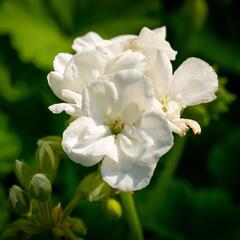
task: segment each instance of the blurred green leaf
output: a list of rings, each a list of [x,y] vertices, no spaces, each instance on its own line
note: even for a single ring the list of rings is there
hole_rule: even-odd
[[[17,101],[29,94],[28,93],[29,89],[27,87],[24,82],[18,82],[17,84],[13,85],[11,82],[9,71],[5,66],[1,65],[0,66],[0,96],[2,96],[6,101],[13,102]]]
[[[208,170],[212,177],[218,185],[225,188],[226,190],[234,192],[239,193],[240,185],[240,180],[239,171],[240,167],[239,154],[240,130],[240,128],[235,128],[230,131],[219,140],[212,149],[209,155],[207,165]]]
[[[208,30],[210,31],[204,31],[199,34],[193,35],[190,42],[189,41],[189,46],[190,52],[194,52],[195,54],[199,54],[200,56],[204,56],[204,58],[209,60],[210,62],[215,64],[223,69],[230,71],[238,75],[240,75],[240,52],[239,45],[235,45],[234,43],[229,42],[226,40],[222,40],[220,39],[215,35],[213,30]]]
[[[48,16],[47,12],[40,10],[44,8],[43,1],[35,1],[30,4],[26,1],[16,1],[13,0],[9,1],[2,1],[0,8],[0,34],[7,34],[10,36],[12,44],[17,50],[21,59],[25,62],[30,62],[35,64],[40,69],[51,69],[53,59],[56,54],[60,52],[69,50],[72,42],[67,37],[62,34],[54,21]],[[37,14],[34,8],[37,4]]]
[[[232,238],[239,233],[240,215],[240,206],[234,204],[229,194],[223,190],[211,189],[194,190],[190,184],[183,181],[176,180],[172,183],[163,203],[156,208],[154,215],[147,215],[146,211],[143,218],[144,226],[155,233],[161,239],[176,240],[183,239],[200,240],[204,239],[211,240],[223,240]],[[142,203],[142,208],[145,208]]]
[[[13,164],[16,158],[18,158],[21,151],[21,141],[17,135],[12,131],[9,130],[8,122],[8,118],[1,112],[0,113],[0,165],[0,179],[12,170]]]

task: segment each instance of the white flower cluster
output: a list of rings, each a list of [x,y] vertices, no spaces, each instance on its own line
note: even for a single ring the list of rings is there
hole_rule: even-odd
[[[182,110],[188,106],[209,102],[215,99],[215,93],[218,88],[217,76],[212,67],[205,62],[197,58],[189,58],[173,73],[171,61],[175,59],[176,53],[165,39],[167,29],[163,27],[153,30],[144,27],[138,36],[134,35],[123,35],[107,40],[103,39],[96,33],[90,32],[83,36],[75,39],[72,47],[76,52],[75,54],[61,53],[56,56],[54,62],[54,70],[48,74],[48,83],[55,95],[64,101],[64,103],[55,104],[49,107],[53,113],[60,113],[64,111],[74,119],[64,132],[62,144],[64,150],[70,159],[85,166],[90,166],[100,163],[103,180],[112,187],[124,191],[133,191],[141,189],[148,185],[159,158],[167,152],[173,145],[173,131],[183,137],[190,127],[196,135],[202,131],[199,125],[196,121],[181,118]]]

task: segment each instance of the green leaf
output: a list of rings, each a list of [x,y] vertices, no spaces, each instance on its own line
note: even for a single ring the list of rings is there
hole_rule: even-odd
[[[61,51],[66,51],[70,49],[71,41],[67,37],[62,34],[54,21],[50,18],[48,13],[44,9],[44,3],[41,1],[34,1],[30,5],[28,1],[8,1],[4,0],[0,7],[0,34],[7,34],[10,36],[12,45],[17,50],[22,61],[29,63],[34,63],[38,68],[46,70],[51,68],[54,56]]]

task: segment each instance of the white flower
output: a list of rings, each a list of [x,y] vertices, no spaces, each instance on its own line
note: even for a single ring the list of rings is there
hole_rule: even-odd
[[[129,69],[134,69],[143,72],[145,64],[145,57],[141,54],[127,50],[116,56],[109,56],[101,52],[97,51],[82,52],[75,55],[61,53],[56,56],[54,62],[54,71],[50,72],[48,76],[48,83],[55,95],[68,103],[53,104],[55,105],[50,106],[50,110],[55,113],[59,113],[64,111],[70,114],[74,111],[78,116],[81,115],[82,95],[83,88],[94,81],[103,79],[106,75]],[[73,110],[77,108],[77,112]]]
[[[172,49],[169,43],[165,40],[166,36],[166,27],[157,28],[151,31],[148,27],[143,27],[138,36],[136,35],[121,35],[113,38],[109,40],[104,39],[95,32],[90,32],[85,35],[81,37],[76,38],[73,43],[72,48],[77,52],[86,52],[96,50],[108,54],[117,55],[126,50],[141,51],[154,48],[162,51],[168,56],[170,60],[174,60],[177,52]]]
[[[101,173],[104,180],[112,187],[124,191],[133,191],[141,189],[148,185],[159,158],[169,150],[173,144],[173,137],[167,122],[162,114],[145,110],[149,109],[153,101],[154,92],[150,83],[143,75],[134,70],[127,70],[108,75],[104,81],[95,81],[83,89],[82,110],[85,116],[82,116],[70,124],[64,132],[62,145],[64,150],[72,160],[85,166],[93,166],[101,161]]]
[[[155,98],[159,101],[155,101],[155,107],[161,109],[164,113],[169,122],[173,131],[181,136],[185,135],[190,126],[195,134],[199,134],[201,131],[199,124],[195,121],[188,119],[184,119],[180,117],[183,109],[189,106],[205,103],[212,101],[216,98],[215,94],[218,88],[218,81],[217,76],[211,66],[202,60],[197,58],[189,58],[172,74],[172,65],[167,56],[162,52],[158,50],[149,50],[147,54],[147,66],[144,74],[151,80],[155,90]]]

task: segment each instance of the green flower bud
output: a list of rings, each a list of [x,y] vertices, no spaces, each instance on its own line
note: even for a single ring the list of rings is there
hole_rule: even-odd
[[[15,185],[14,186],[10,188],[9,193],[9,205],[12,211],[18,214],[22,215],[26,215],[30,210],[30,200],[26,192],[23,191],[19,186]]]
[[[21,185],[26,189],[30,188],[29,187],[29,184],[31,179],[33,175],[33,174],[32,170],[28,164],[22,161],[16,160],[15,165],[15,166],[14,170],[17,178]]]
[[[90,202],[99,201],[106,198],[110,195],[112,190],[110,186],[103,181],[102,178],[98,172],[94,172],[86,176],[81,182],[78,188],[78,190],[77,194],[78,194],[80,198],[89,200]]]
[[[52,222],[55,224],[59,223],[62,217],[62,212],[61,203],[58,203],[52,210],[51,214]]]
[[[46,174],[51,182],[55,174],[58,167],[59,159],[59,157],[55,153],[53,149],[50,144],[46,142],[42,142],[39,146],[36,152],[36,159],[39,172]]]
[[[49,198],[51,194],[52,190],[51,184],[49,180],[46,176],[46,175],[40,173],[36,173],[32,178],[31,183],[30,181],[29,194],[34,198],[35,198],[40,201],[47,201]]]
[[[103,207],[104,211],[109,218],[113,220],[119,220],[121,218],[122,214],[122,208],[119,202],[116,200],[112,198],[109,198],[104,201],[103,202]]]

